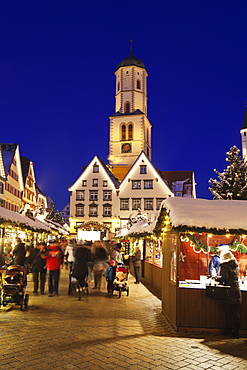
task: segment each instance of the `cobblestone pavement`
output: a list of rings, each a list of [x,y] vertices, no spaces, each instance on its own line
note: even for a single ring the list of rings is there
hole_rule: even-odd
[[[133,277],[129,278],[130,288],[130,295],[123,294],[119,300],[117,295],[106,297],[105,283],[100,292],[90,289],[89,296],[83,296],[79,302],[76,293],[67,297],[68,279],[68,270],[61,270],[60,294],[57,298],[33,294],[31,280],[28,284],[28,292],[30,296],[29,308],[22,313],[18,306],[8,306],[0,309],[0,317],[1,332],[0,341],[0,369],[27,369],[31,370],[42,369],[94,369],[122,369],[212,369],[216,370],[247,369],[247,338],[237,339],[227,339],[219,334],[191,333],[176,333],[161,313],[161,301],[154,296],[141,284],[137,285],[133,284]]]

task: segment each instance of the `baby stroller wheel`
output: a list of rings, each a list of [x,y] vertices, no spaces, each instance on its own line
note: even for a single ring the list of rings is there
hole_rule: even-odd
[[[127,296],[129,296],[129,287],[127,287]]]
[[[25,310],[25,302],[24,295],[21,299],[20,304],[20,310],[23,311]]]
[[[78,300],[81,301],[82,293],[81,288],[79,288],[78,293]]]
[[[119,289],[119,298],[121,298],[121,289]]]
[[[28,307],[29,299],[29,294],[26,294],[25,297],[24,302],[26,309]]]

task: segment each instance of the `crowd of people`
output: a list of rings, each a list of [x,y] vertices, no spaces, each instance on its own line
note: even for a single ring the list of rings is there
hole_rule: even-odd
[[[8,259],[6,258],[2,261],[2,265],[20,265],[25,267],[27,272],[32,274],[33,288],[33,293],[45,294],[46,280],[48,284],[48,297],[59,295],[59,281],[61,268],[68,268],[68,273],[73,275],[83,287],[85,279],[94,283],[93,289],[100,290],[102,285],[102,281],[103,275],[106,280],[108,293],[112,292],[113,281],[115,276],[116,267],[125,263],[123,252],[122,244],[114,241],[110,242],[99,241],[91,242],[87,241],[81,242],[77,242],[73,238],[68,241],[64,240],[51,240],[48,244],[44,242],[39,243],[34,246],[30,245],[26,246],[22,240],[18,239],[16,245]],[[137,285],[140,281],[140,275],[139,271],[141,263],[141,252],[137,247],[133,258],[133,262],[136,281]]]

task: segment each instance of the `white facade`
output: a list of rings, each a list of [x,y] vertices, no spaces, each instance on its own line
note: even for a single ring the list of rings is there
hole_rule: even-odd
[[[139,209],[150,218],[160,207],[161,202],[168,197],[174,196],[172,192],[147,157],[144,152],[142,152],[120,185],[118,194],[119,202],[119,209],[118,216],[121,221],[121,227],[129,218],[130,214],[136,213]]]

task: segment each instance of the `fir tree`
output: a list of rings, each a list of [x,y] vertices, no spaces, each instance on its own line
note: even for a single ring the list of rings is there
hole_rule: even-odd
[[[226,161],[230,163],[225,170],[221,173],[216,170],[213,170],[217,173],[219,180],[217,180],[210,178],[209,183],[211,187],[209,189],[215,199],[245,200],[247,200],[247,168],[246,164],[243,159],[239,156],[240,150],[236,146],[232,146],[226,154],[227,156]]]

